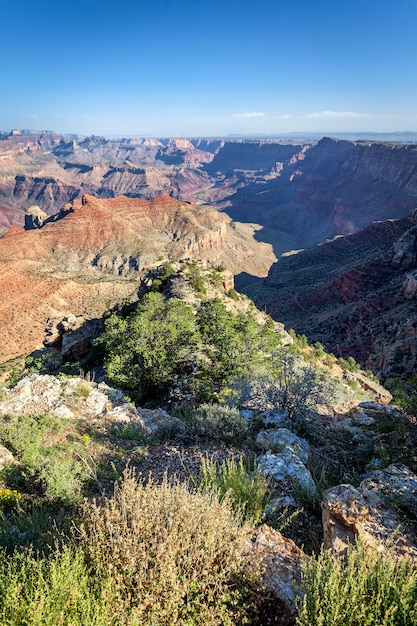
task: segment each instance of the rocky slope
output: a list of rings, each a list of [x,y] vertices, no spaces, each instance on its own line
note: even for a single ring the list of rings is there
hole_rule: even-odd
[[[177,201],[167,196],[161,196],[151,201],[119,197],[102,201],[88,195],[67,205],[59,214],[44,221],[42,227],[28,230],[12,226],[0,240],[0,281],[2,296],[0,307],[0,322],[3,335],[1,361],[31,350],[41,343],[47,319],[68,313],[93,318],[101,315],[110,304],[135,294],[142,270],[164,259],[201,259],[215,266],[223,264],[235,273],[247,271],[252,274],[265,275],[274,257],[270,246],[256,242],[253,236],[254,228],[248,225],[234,223],[231,219],[211,208]],[[33,208],[27,222],[38,221],[42,213]]]
[[[284,256],[274,265],[262,285],[253,284],[246,292],[274,317],[300,333],[305,333],[311,341],[319,341],[338,356],[346,357],[352,354],[365,368],[370,368],[385,379],[390,376],[412,376],[417,367],[417,214],[415,210],[406,218],[375,223],[355,234],[338,238],[294,255]]]

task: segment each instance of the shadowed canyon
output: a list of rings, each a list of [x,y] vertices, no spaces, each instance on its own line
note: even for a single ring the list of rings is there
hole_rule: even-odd
[[[410,374],[416,369],[416,269],[415,208],[417,204],[417,146],[324,138],[315,144],[280,140],[180,139],[108,139],[100,137],[65,136],[33,131],[29,134],[4,134],[0,141],[0,228],[5,235],[0,241],[0,261],[2,265],[2,325],[34,340],[10,338],[3,360],[38,344],[47,315],[71,307],[76,314],[101,315],[105,302],[127,296],[129,281],[135,273],[163,258],[193,258],[228,267],[236,275],[236,285],[277,320],[344,357],[351,355],[381,376]],[[43,311],[35,314],[35,299]]]

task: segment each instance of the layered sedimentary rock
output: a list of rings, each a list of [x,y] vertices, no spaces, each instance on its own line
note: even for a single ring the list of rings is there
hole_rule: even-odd
[[[320,341],[338,356],[346,357],[352,355],[367,368],[371,368],[383,377],[402,375],[407,376],[413,375],[417,368],[417,314],[415,280],[417,261],[417,212],[413,211],[407,218],[377,222],[355,234],[338,238],[294,255],[282,257],[271,269],[263,284],[254,284],[246,290],[261,308],[265,307],[270,314],[298,332],[307,334],[311,341]]]
[[[67,137],[51,134],[35,135],[6,137],[0,140],[0,227],[12,223],[23,225],[23,212],[31,205],[36,204],[49,214],[55,213],[63,204],[88,193],[104,198],[110,198],[121,194],[149,199],[163,192],[179,199],[211,205],[226,212],[235,220],[256,223],[263,227],[258,238],[273,244],[276,253],[307,247],[339,234],[354,232],[376,220],[405,216],[415,205],[417,197],[417,150],[415,146],[370,142],[357,142],[323,139],[315,145],[277,140],[235,140],[137,139],[109,140],[102,137]]]
[[[41,228],[26,230],[12,226],[0,240],[0,286],[2,297],[0,308],[0,325],[3,337],[0,357],[2,361],[31,350],[42,343],[46,320],[69,313],[89,319],[100,317],[110,304],[122,299],[136,296],[142,269],[161,263],[161,259],[200,259],[215,266],[223,264],[235,273],[245,271],[263,276],[274,259],[271,247],[255,241],[253,227],[234,223],[231,219],[211,208],[177,201],[167,196],[162,196],[151,201],[120,197],[103,201],[88,195],[64,207],[59,215],[46,219]]]

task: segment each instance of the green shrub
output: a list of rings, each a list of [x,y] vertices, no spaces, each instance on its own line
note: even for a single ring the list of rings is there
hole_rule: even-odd
[[[201,488],[204,492],[217,491],[221,499],[228,496],[235,511],[242,514],[245,519],[255,524],[259,523],[263,517],[264,513],[272,492],[267,477],[256,468],[256,462],[249,460],[245,463],[241,456],[238,460],[231,458],[227,459],[222,465],[206,458],[202,464]]]
[[[397,378],[392,378],[388,379],[386,386],[393,396],[393,403],[397,404],[401,408],[408,413],[414,416],[417,416],[417,377],[404,380]]]
[[[322,551],[319,556],[308,561],[304,566],[302,581],[302,588],[305,595],[301,600],[297,626],[397,626],[414,626],[417,622],[417,566],[407,558],[397,559],[389,549],[386,553],[381,553],[374,549],[367,548],[359,541],[355,546],[348,547],[346,558],[336,557],[329,551]]]
[[[192,309],[184,303],[175,299],[165,300],[160,293],[148,293],[134,311],[125,318],[114,314],[105,321],[105,330],[97,342],[104,350],[105,355],[104,362],[109,379],[113,384],[135,391],[138,398],[154,394],[173,383],[181,374],[190,369],[199,339]]]
[[[10,557],[0,553],[0,623],[9,626],[87,626],[116,626],[117,622],[111,609],[113,592],[108,579],[102,577],[94,579],[90,576],[81,550],[74,550],[68,547],[56,550],[49,558],[37,558],[33,552],[15,552]]]
[[[63,362],[60,353],[52,350],[45,350],[39,357],[29,356],[25,358],[25,365],[28,371],[28,374],[34,373],[47,374],[51,374],[53,375],[59,372]]]
[[[126,624],[169,626],[173,624],[215,626],[245,623],[244,589],[251,575],[245,557],[249,526],[239,526],[226,498],[221,503],[215,494],[197,492],[191,493],[185,484],[177,483],[170,484],[166,479],[160,484],[138,482],[132,473],[125,473],[124,480],[116,490],[113,498],[106,499],[102,505],[87,503],[84,508],[85,523],[81,525],[81,544],[88,557],[92,576],[110,578],[116,599],[115,614],[127,616]]]
[[[83,483],[88,478],[85,467],[78,457],[78,450],[74,444],[69,449],[64,443],[50,443],[52,439],[63,430],[63,421],[48,414],[38,415],[4,416],[0,419],[0,442],[13,452],[20,464],[19,466],[8,466],[2,471],[6,481],[14,486],[32,490],[42,488],[49,498],[60,498],[68,502],[74,500],[80,495]]]
[[[187,273],[190,286],[197,292],[205,295],[207,290],[204,278],[199,269],[197,265],[192,263],[187,266]]]
[[[237,444],[243,441],[248,433],[248,424],[237,408],[218,405],[202,404],[198,408],[193,410],[190,421],[191,425],[198,434],[207,438],[222,441],[231,444]]]
[[[243,314],[236,315],[229,311],[219,299],[208,300],[201,303],[196,315],[191,307],[176,299],[166,299],[159,293],[148,293],[133,310],[128,312],[124,318],[121,314],[111,315],[105,322],[105,329],[95,345],[103,351],[104,363],[108,377],[113,384],[129,390],[130,394],[139,400],[143,398],[153,398],[171,390],[184,394],[193,393],[201,400],[213,400],[235,377],[269,366],[271,354],[278,348],[279,340],[273,329],[258,323],[251,315]]]

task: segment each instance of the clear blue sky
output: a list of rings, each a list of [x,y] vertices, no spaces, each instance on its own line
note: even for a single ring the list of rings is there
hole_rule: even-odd
[[[304,0],[292,1],[270,0],[73,0],[0,0],[0,129],[23,128],[47,129],[84,134],[159,136],[197,136],[304,131],[417,131],[417,0]]]

